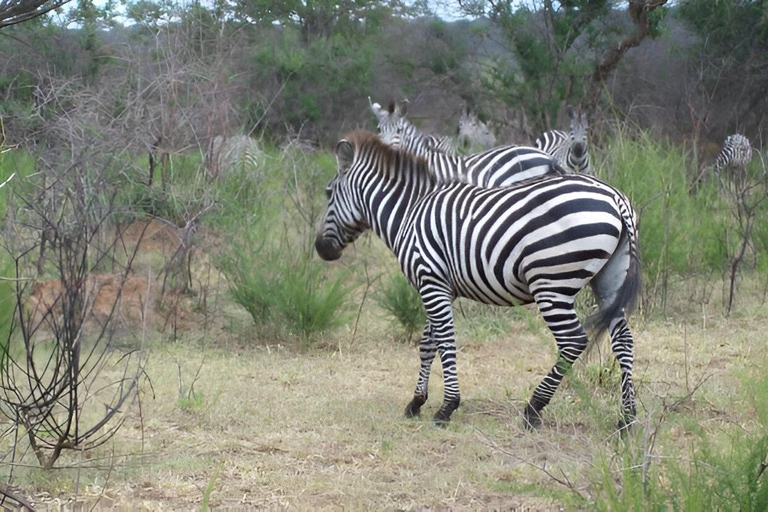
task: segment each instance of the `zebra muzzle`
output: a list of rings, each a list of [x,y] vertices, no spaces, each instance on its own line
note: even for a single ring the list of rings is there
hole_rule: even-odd
[[[342,254],[342,249],[335,240],[320,235],[316,238],[315,247],[318,254],[323,260],[330,261],[336,260],[340,258]]]

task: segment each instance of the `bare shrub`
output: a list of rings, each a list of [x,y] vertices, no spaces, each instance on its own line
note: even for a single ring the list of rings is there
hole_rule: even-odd
[[[38,175],[27,179],[14,195],[8,218],[7,233],[15,232],[17,237],[6,237],[5,250],[13,262],[14,291],[13,311],[0,359],[0,411],[13,425],[6,433],[13,436],[12,461],[26,453],[20,441],[24,437],[42,468],[52,468],[65,450],[88,450],[106,443],[124,423],[126,410],[135,396],[148,357],[144,342],[150,307],[150,282],[130,274],[138,247],[126,258],[112,259],[115,247],[123,243],[119,231],[113,229],[119,211],[115,200],[120,183],[102,166],[97,166],[98,158],[83,156],[66,165],[54,163]],[[55,279],[45,282],[36,282],[28,277],[37,266]],[[121,314],[126,318],[133,317],[141,329],[119,330]],[[37,252],[44,237],[48,248],[39,264]],[[117,267],[117,273],[104,274],[102,268]],[[132,336],[134,340],[126,344],[125,336]]]

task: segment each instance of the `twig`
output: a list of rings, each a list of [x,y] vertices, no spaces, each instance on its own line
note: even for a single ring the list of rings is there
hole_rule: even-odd
[[[561,469],[562,478],[553,474],[542,465],[537,464],[505,449],[478,428],[473,427],[479,440],[499,452],[531,467],[540,471],[557,483],[567,488],[582,501],[587,502],[586,497],[579,492]]]

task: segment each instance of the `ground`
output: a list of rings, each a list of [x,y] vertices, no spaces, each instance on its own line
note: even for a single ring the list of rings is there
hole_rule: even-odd
[[[551,510],[587,508],[600,490],[596,484],[599,465],[626,446],[647,450],[648,438],[657,438],[652,455],[676,454],[688,443],[691,422],[714,433],[736,423],[747,431],[755,425],[744,383],[766,363],[768,321],[762,304],[743,309],[739,317],[724,319],[715,306],[701,307],[702,315],[648,314],[641,310],[630,321],[636,340],[635,381],[638,389],[639,421],[630,437],[618,436],[612,427],[619,418],[619,377],[604,340],[579,362],[545,411],[542,429],[529,433],[522,428],[520,412],[533,389],[555,360],[554,342],[534,309],[479,308],[464,302],[457,309],[458,361],[463,403],[447,428],[436,428],[430,420],[443,398],[439,363],[434,365],[429,398],[421,419],[405,419],[402,414],[415,386],[419,361],[416,345],[402,341],[392,323],[368,301],[356,323],[310,341],[273,339],[255,329],[247,315],[229,303],[215,321],[207,322],[189,297],[181,302],[188,316],[183,329],[165,332],[154,341],[139,398],[127,411],[127,421],[110,443],[92,451],[66,453],[52,473],[35,469],[32,456],[15,469],[16,492],[29,498],[39,510],[81,507],[186,510],[202,507],[267,507],[420,510]],[[132,305],[145,284],[129,287],[123,301]],[[216,287],[221,296],[208,299],[226,301],[226,287]]]
[[[147,372],[152,382],[142,387],[141,409],[134,405],[127,423],[111,444],[96,451],[69,456],[63,465],[97,466],[101,469],[62,470],[41,485],[48,494],[29,493],[38,505],[65,502],[171,509],[199,508],[207,487],[211,484],[210,506],[264,506],[381,508],[404,510],[441,509],[505,509],[554,510],[579,503],[576,493],[588,498],[592,492],[589,475],[596,451],[610,451],[620,441],[610,426],[619,418],[616,379],[602,386],[591,381],[589,369],[597,364],[583,364],[546,411],[543,428],[533,433],[522,431],[519,410],[535,384],[553,360],[553,348],[545,333],[531,334],[523,325],[507,337],[462,343],[459,359],[463,401],[448,429],[435,428],[429,418],[441,403],[440,372],[434,374],[424,420],[407,420],[401,413],[414,387],[418,363],[417,350],[371,330],[381,322],[361,326],[354,341],[347,332],[339,335],[337,347],[284,346],[261,342],[251,347],[228,345],[204,348],[201,341],[179,341],[154,350]],[[729,423],[736,414],[745,425],[750,419],[738,400],[739,377],[766,348],[766,340],[752,318],[706,327],[652,322],[638,325],[636,369],[642,420],[655,421],[662,403],[679,398],[705,378],[685,413],[711,429]],[[194,400],[179,401],[179,388],[188,385],[202,361]],[[671,443],[686,433],[674,431],[675,425],[663,438]],[[641,425],[633,435],[641,439],[646,429]],[[574,489],[556,481],[565,476]]]

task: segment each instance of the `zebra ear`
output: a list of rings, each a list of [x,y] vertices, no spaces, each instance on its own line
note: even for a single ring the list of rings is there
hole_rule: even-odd
[[[571,105],[567,105],[567,109],[566,107],[567,113],[570,119],[574,119],[575,115],[575,113],[573,108]]]
[[[346,139],[341,139],[337,144],[335,148],[335,152],[337,160],[338,169],[340,173],[350,167],[354,158],[354,147],[351,142]]]
[[[394,108],[394,110],[390,110],[391,113],[396,113],[398,116],[403,117],[406,115],[407,109],[408,101],[409,100],[405,99],[403,101],[397,102]]]
[[[377,103],[371,103],[370,107],[373,113],[378,120],[380,120],[386,116],[387,112]],[[370,97],[369,100],[370,102]]]

